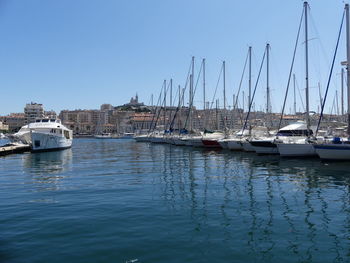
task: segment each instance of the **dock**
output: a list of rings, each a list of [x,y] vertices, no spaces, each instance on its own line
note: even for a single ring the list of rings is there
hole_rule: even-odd
[[[0,147],[0,156],[3,156],[16,153],[20,153],[29,152],[31,149],[30,145],[5,145]]]

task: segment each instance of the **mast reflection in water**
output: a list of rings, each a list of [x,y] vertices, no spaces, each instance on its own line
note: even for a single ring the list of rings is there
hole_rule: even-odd
[[[49,153],[14,155],[0,158],[1,218],[0,260],[14,262],[63,262],[125,262],[136,258],[140,262],[341,262],[349,261],[350,220],[349,199],[350,174],[347,163],[322,163],[317,160],[295,160],[281,159],[276,156],[257,156],[253,154],[221,151],[212,151],[167,145],[154,145],[126,140],[110,140],[76,139],[71,150]]]

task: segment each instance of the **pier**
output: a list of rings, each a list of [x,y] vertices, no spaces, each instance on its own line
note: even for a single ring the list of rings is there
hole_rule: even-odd
[[[7,145],[0,147],[0,156],[11,155],[9,154],[20,153],[29,152],[31,149],[32,148],[28,145]]]

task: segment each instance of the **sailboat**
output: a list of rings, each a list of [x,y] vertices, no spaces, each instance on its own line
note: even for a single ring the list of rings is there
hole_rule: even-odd
[[[333,160],[350,160],[350,142],[349,138],[343,139],[336,137],[331,140],[319,144],[315,144],[314,147],[318,156],[322,159]],[[347,60],[345,64],[347,65],[347,80],[348,102],[350,101],[350,72],[349,68],[350,62],[350,27],[349,22],[350,24],[349,13],[349,4],[345,4],[346,22],[346,40]],[[348,113],[347,111],[348,119],[348,125],[347,129],[348,137],[350,134],[350,103],[348,103]]]
[[[308,18],[308,2],[304,1],[304,11],[305,33],[305,65],[306,65],[305,69],[306,91],[306,130],[308,131],[305,137],[300,138],[299,136],[295,137],[291,137],[288,141],[284,141],[277,144],[278,149],[280,156],[297,157],[312,156],[316,156],[315,150],[313,146],[313,131],[311,130],[309,110],[309,77],[308,72],[309,74],[308,65]]]

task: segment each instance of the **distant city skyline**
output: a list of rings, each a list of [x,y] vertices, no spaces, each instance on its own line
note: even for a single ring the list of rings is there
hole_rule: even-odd
[[[263,1],[197,0],[188,1],[182,0],[172,2],[159,0],[141,1],[119,1],[109,0],[101,1],[83,0],[39,1],[13,1],[5,0],[0,2],[0,92],[1,96],[0,115],[6,115],[13,112],[22,112],[26,103],[35,102],[43,104],[46,110],[60,111],[66,109],[94,109],[105,103],[119,105],[126,103],[137,93],[140,101],[148,105],[153,93],[155,105],[164,80],[174,80],[174,98],[177,85],[183,87],[192,55],[196,60],[195,80],[196,79],[202,58],[206,58],[206,73],[207,101],[212,102],[222,61],[226,60],[227,102],[232,106],[232,96],[237,92],[248,47],[253,46],[253,88],[266,43],[271,43],[271,58],[270,81],[273,112],[278,112],[281,108],[299,22],[302,11],[303,1],[286,1],[270,0]],[[344,6],[344,1],[312,1],[308,2],[311,8],[309,22],[311,110],[317,111],[319,104],[318,82],[324,93]],[[340,97],[340,61],[345,60],[345,35],[343,31],[326,109],[331,107],[336,89]],[[297,94],[297,109],[303,108],[299,98],[304,96],[304,37],[302,29],[295,67],[297,82],[301,95]],[[255,100],[256,109],[265,108],[266,71],[264,67]],[[195,106],[202,107],[203,99],[200,81],[195,98]],[[215,97],[223,103],[222,84],[220,80]],[[290,92],[286,112],[292,108],[293,98]],[[247,96],[247,74],[246,73],[242,88]]]

